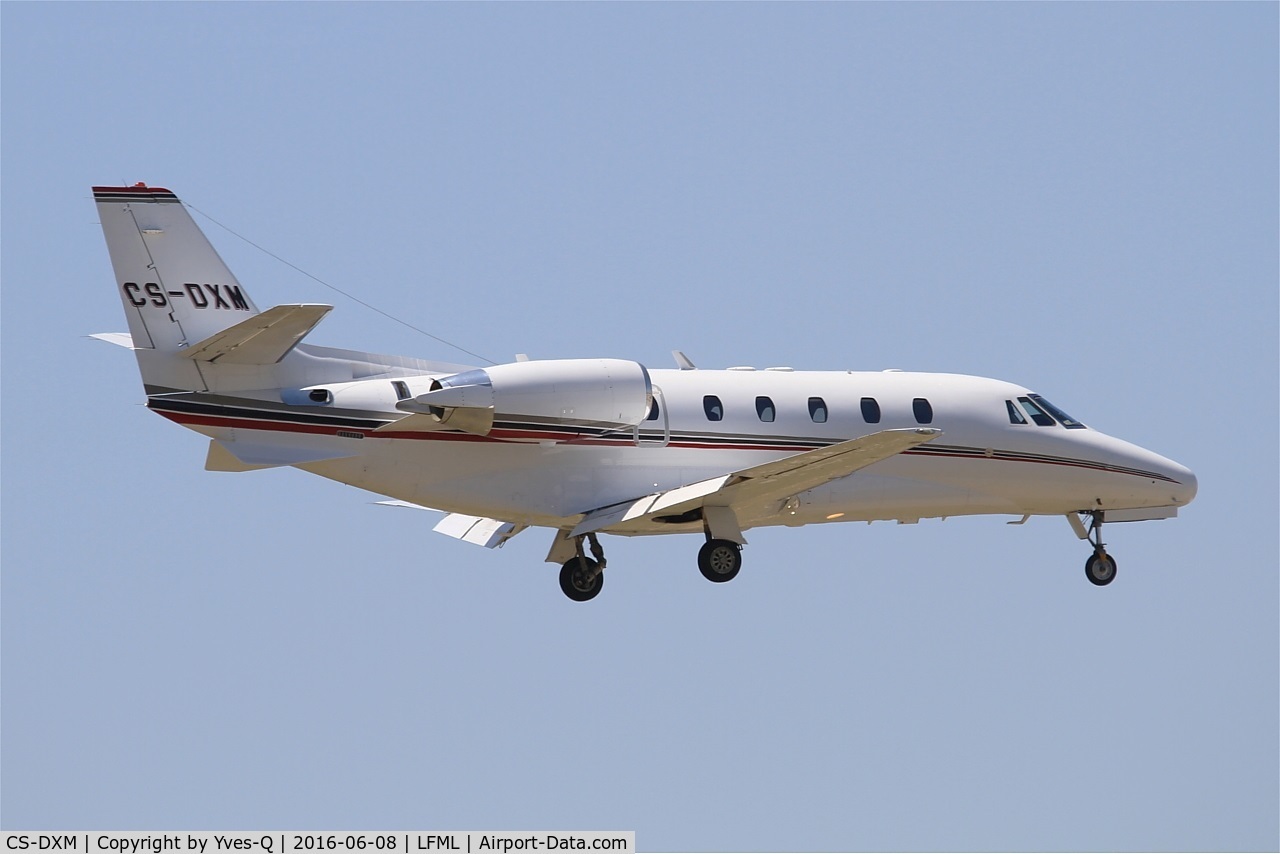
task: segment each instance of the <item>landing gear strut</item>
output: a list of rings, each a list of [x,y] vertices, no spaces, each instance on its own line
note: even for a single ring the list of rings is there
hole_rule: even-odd
[[[1094,552],[1087,560],[1085,566],[1086,576],[1091,583],[1097,586],[1106,586],[1114,580],[1117,570],[1116,562],[1106,551],[1101,538],[1102,516],[1101,512],[1090,512],[1090,523],[1088,538],[1094,547]]]
[[[575,543],[577,554],[563,564],[559,577],[561,589],[569,599],[579,602],[589,601],[599,594],[603,585],[603,572],[607,564],[603,549],[595,533],[575,537]],[[585,557],[583,546],[584,539],[589,540],[592,558]]]

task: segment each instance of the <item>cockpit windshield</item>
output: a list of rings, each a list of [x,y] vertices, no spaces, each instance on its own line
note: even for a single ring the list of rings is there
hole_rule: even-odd
[[[1079,421],[1073,418],[1062,410],[1054,405],[1038,394],[1029,394],[1028,396],[1042,409],[1049,413],[1049,414],[1066,428],[1071,429],[1086,429],[1086,425]]]
[[[1060,425],[1068,429],[1087,429],[1084,424],[1073,418],[1038,394],[1029,394],[1017,397],[1016,402],[1011,398],[1005,401],[1010,423],[1017,425],[1028,425],[1027,415],[1034,424],[1041,427],[1054,427]]]

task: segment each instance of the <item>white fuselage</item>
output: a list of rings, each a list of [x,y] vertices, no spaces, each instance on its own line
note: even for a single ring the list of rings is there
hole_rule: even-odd
[[[374,432],[374,427],[402,417],[391,381],[372,380],[332,385],[332,403],[317,407],[283,394],[317,419],[306,426],[237,415],[235,406],[216,416],[194,419],[161,412],[205,434],[225,441],[305,444],[315,448],[339,446],[352,457],[298,464],[298,468],[384,495],[432,508],[540,526],[564,527],[587,511],[886,429],[928,425],[943,432],[936,440],[794,497],[738,510],[741,528],[835,521],[902,520],[977,514],[1066,514],[1078,511],[1171,507],[1187,504],[1196,492],[1195,476],[1185,467],[1140,447],[1090,429],[1038,424],[1021,409],[1029,390],[1003,381],[961,375],[905,372],[825,372],[733,370],[650,370],[657,410],[637,426],[576,437],[544,426],[527,430],[511,424],[483,437],[455,431]],[[700,522],[639,520],[608,528],[611,534],[651,534],[702,530]],[[862,399],[874,400],[880,421],[868,423]],[[918,419],[916,400],[928,401],[927,422]],[[1024,424],[1011,421],[1009,405],[1017,407]],[[414,394],[430,379],[414,376]]]

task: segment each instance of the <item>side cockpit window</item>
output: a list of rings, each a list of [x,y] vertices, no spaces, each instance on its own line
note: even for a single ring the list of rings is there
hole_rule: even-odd
[[[1018,425],[1027,425],[1027,420],[1012,400],[1005,400],[1010,423]]]

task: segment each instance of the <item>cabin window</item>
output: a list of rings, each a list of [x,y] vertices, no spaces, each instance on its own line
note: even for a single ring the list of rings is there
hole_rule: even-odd
[[[921,398],[915,398],[912,405],[915,418],[919,424],[928,424],[932,422],[933,418],[933,412],[931,404],[927,399]]]
[[[1086,429],[1086,425],[1073,418],[1038,394],[1030,394],[1029,397],[1050,414],[1060,423],[1065,427],[1069,429]]]
[[[1055,426],[1056,423],[1053,418],[1027,397],[1020,397],[1018,400],[1031,418],[1033,422],[1040,426]]]
[[[1015,405],[1012,400],[1006,400],[1006,405],[1009,418],[1012,424],[1027,425],[1026,419]]]
[[[392,384],[398,400],[405,400],[409,398],[410,394],[407,385],[404,381],[393,381]]]
[[[313,402],[323,404],[327,404],[332,402],[332,395],[330,391],[326,389],[314,389],[309,392],[309,399]]]
[[[822,397],[810,397],[808,400],[808,407],[811,420],[816,423],[826,423],[828,416],[827,406]]]
[[[654,421],[658,420],[660,413],[659,403],[656,398],[652,398],[651,401],[648,413],[645,420],[650,421]]]
[[[716,395],[705,395],[703,401],[704,407],[704,411],[708,420],[716,422],[723,420],[724,412],[721,400]]]
[[[881,411],[877,400],[870,397],[863,397],[861,400],[861,411],[864,421],[869,424],[879,423],[881,419]]]
[[[755,398],[756,411],[761,422],[774,422],[776,415],[775,407],[771,398],[764,396],[759,396]]]

